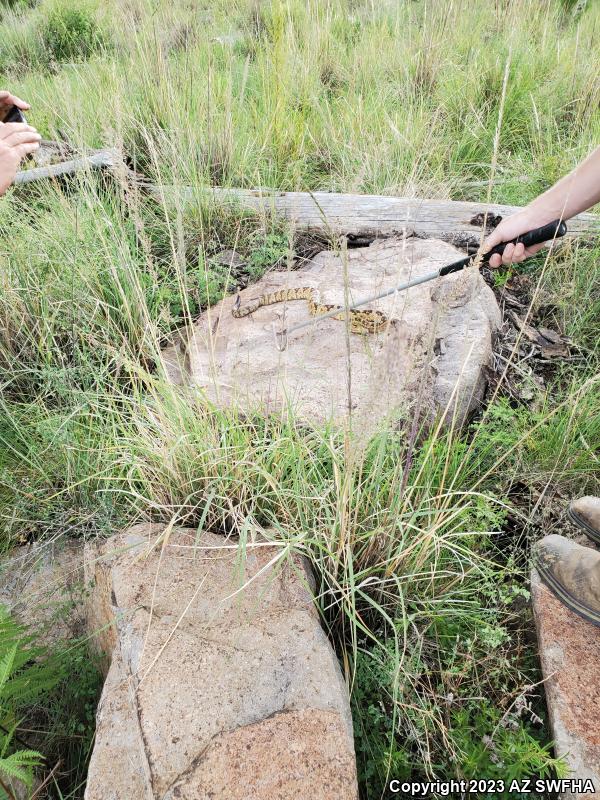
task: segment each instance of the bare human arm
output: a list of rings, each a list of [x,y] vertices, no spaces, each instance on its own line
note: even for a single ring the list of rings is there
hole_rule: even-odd
[[[520,211],[506,218],[497,226],[484,243],[484,252],[501,243],[515,238],[519,235],[560,218],[566,220],[590,208],[600,201],[600,147],[598,147],[580,164],[570,173]],[[502,264],[507,265],[520,262],[539,251],[545,244],[539,244],[526,249],[522,244],[514,245],[508,244],[502,256],[495,254],[490,259],[490,266],[496,268]]]

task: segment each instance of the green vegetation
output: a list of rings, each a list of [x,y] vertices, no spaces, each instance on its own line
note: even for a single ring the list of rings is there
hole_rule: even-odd
[[[19,715],[26,706],[32,703],[43,693],[53,688],[59,678],[54,671],[39,663],[31,663],[41,655],[41,649],[30,647],[31,641],[26,639],[22,630],[10,620],[4,609],[0,605],[0,796],[5,800],[9,797],[5,790],[7,783],[13,779],[20,780],[28,786],[32,784],[34,768],[40,766],[43,758],[40,753],[29,748],[21,746],[15,736],[15,730],[19,723]]]
[[[0,604],[0,800],[12,800],[15,780],[31,789],[35,773],[48,763],[53,764],[60,758],[60,771],[52,783],[60,795],[61,786],[81,789],[85,781],[85,767],[95,728],[95,712],[100,685],[100,673],[95,659],[90,656],[84,643],[76,644],[65,650],[36,644],[36,631],[29,631],[14,622]],[[29,742],[44,750],[44,755],[30,747]]]
[[[368,800],[381,797],[387,777],[533,776],[565,769],[552,758],[527,603],[529,542],[557,524],[569,495],[598,489],[600,442],[599,346],[600,288],[598,247],[574,247],[524,265],[534,318],[572,338],[572,359],[545,368],[544,383],[518,371],[524,401],[509,399],[502,379],[482,414],[465,431],[412,429],[412,420],[395,419],[365,442],[357,433],[299,425],[291,413],[269,420],[216,409],[199,394],[185,395],[168,384],[160,368],[160,346],[173,330],[189,324],[202,308],[293,256],[302,242],[280,222],[212,205],[201,190],[214,183],[302,190],[326,189],[486,200],[505,68],[510,67],[492,193],[494,201],[524,203],[574,165],[600,139],[598,38],[600,6],[554,0],[371,3],[360,0],[161,2],[146,0],[80,4],[42,0],[36,4],[4,4],[0,24],[1,82],[34,104],[29,118],[48,138],[63,134],[76,146],[117,145],[128,164],[165,189],[155,200],[120,176],[110,180],[89,175],[70,182],[12,191],[0,204],[0,549],[22,538],[107,535],[126,523],[148,518],[239,534],[244,547],[256,525],[282,544],[281,559],[295,549],[311,558],[318,581],[317,602],[351,687],[362,794]],[[96,672],[83,678],[84,718],[73,722],[79,697],[47,693],[46,728],[61,728],[41,749],[49,768],[58,755],[70,763],[71,783],[59,791],[80,798],[98,681]],[[234,247],[245,259],[243,268],[219,262],[217,253]],[[168,189],[176,182],[193,187],[188,204]],[[12,737],[1,758],[23,749]]]
[[[72,8],[67,5],[51,10],[41,29],[42,46],[49,58],[56,62],[80,61],[84,60],[103,47],[104,37],[93,15],[83,7]]]

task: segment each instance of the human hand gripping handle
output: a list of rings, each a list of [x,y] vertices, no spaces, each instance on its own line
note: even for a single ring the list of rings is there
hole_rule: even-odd
[[[564,236],[567,231],[567,227],[564,221],[557,219],[540,227],[526,232],[508,241],[502,242],[494,246],[484,254],[484,260],[489,262],[495,254],[501,257],[510,245],[514,248],[513,252],[519,252],[518,246],[522,244],[522,251],[525,252],[531,248]]]
[[[531,235],[532,231],[551,229],[550,240],[554,237],[554,229],[558,227],[557,213],[552,213],[548,208],[538,208],[532,204],[505,218],[490,234],[484,242],[482,251],[492,269],[521,262],[539,252],[544,246],[544,241],[537,241],[534,245]],[[569,219],[566,215],[562,214],[560,219]],[[502,251],[497,249],[497,245],[503,245]],[[524,240],[525,233],[529,236]]]
[[[489,253],[498,243],[508,243],[502,253],[492,253],[488,261],[491,268],[518,263],[538,252],[544,245],[540,242],[527,247],[522,243],[512,244],[516,237],[547,223],[554,225],[557,217],[567,221],[600,202],[600,145],[592,151],[588,157],[571,172],[525,207],[505,218],[488,236],[482,248],[483,253]],[[549,235],[548,239],[555,238]]]
[[[486,252],[484,242],[484,250],[481,263],[490,263],[490,259],[497,258],[499,263],[512,263],[503,261],[506,252],[532,254],[542,247],[544,243],[555,238],[564,236],[567,231],[566,223],[558,219],[552,222],[535,229],[530,230],[520,234],[513,239],[500,242],[489,249],[489,238],[487,242],[488,248]],[[464,258],[445,266],[431,276],[426,276],[426,280],[448,275],[474,265],[477,261],[477,255]],[[492,262],[490,266],[496,266]],[[524,259],[518,257],[519,261]]]

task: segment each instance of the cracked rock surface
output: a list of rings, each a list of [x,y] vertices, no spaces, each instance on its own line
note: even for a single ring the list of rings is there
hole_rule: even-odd
[[[174,530],[166,542],[155,544],[164,527],[143,524],[103,543],[86,545],[86,579],[91,582],[88,623],[109,660],[108,674],[98,710],[96,742],[89,769],[86,800],[241,800],[302,797],[356,799],[357,793],[352,726],[346,687],[336,658],[321,627],[309,590],[311,576],[304,562],[277,563],[278,549],[270,544],[249,545],[243,561],[236,546],[215,535],[188,530]]]
[[[347,334],[345,322],[327,318],[289,335],[286,349],[278,350],[275,332],[311,320],[306,300],[288,301],[262,307],[247,317],[234,318],[231,313],[236,297],[228,297],[201,315],[186,345],[168,348],[162,353],[166,369],[174,382],[198,387],[217,403],[276,412],[290,404],[304,420],[320,422],[332,419],[340,423],[350,410],[363,425],[417,405],[428,416],[444,411],[461,421],[480,404],[485,387],[484,371],[492,356],[492,335],[500,323],[500,312],[493,293],[476,269],[468,269],[365,305],[398,322],[378,334]],[[340,253],[324,250],[296,271],[272,271],[240,293],[241,306],[264,294],[287,288],[312,287],[321,303],[343,307],[346,290],[350,304],[424,275],[465,256],[463,252],[440,239],[390,238]]]

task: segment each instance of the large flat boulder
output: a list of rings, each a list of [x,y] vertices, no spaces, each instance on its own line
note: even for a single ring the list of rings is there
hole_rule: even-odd
[[[238,546],[216,535],[177,529],[161,542],[162,526],[138,526],[104,543],[86,546],[86,576],[92,588],[89,599],[90,627],[98,632],[98,645],[108,651],[110,666],[98,710],[96,741],[89,769],[85,800],[282,800],[301,797],[356,799],[357,789],[352,728],[347,691],[338,662],[322,629],[312,599],[310,570],[302,560],[283,563],[278,547],[264,543],[248,544],[244,559]]]
[[[174,381],[201,387],[213,401],[223,404],[236,404],[245,410],[279,411],[286,405],[292,406],[300,417],[311,421],[344,420],[350,409],[356,419],[375,421],[390,414],[411,413],[416,406],[430,416],[442,412],[462,422],[481,400],[485,389],[484,368],[492,358],[492,334],[501,321],[495,297],[477,270],[469,269],[369,304],[397,322],[386,331],[376,334],[347,336],[344,321],[325,319],[290,335],[285,350],[278,350],[275,332],[285,326],[289,328],[310,318],[306,300],[266,305],[245,318],[234,318],[231,313],[235,298],[230,296],[200,316],[182,356],[176,346],[164,352],[166,368]],[[424,275],[465,255],[450,244],[436,240],[390,238],[373,242],[369,247],[338,251],[323,251],[298,271],[273,271],[240,293],[242,306],[258,296],[284,288],[313,287],[322,303],[344,306],[345,284],[350,303]]]
[[[571,779],[592,780],[597,794],[600,789],[600,629],[585,621],[565,607],[542,583],[535,568],[531,576],[532,598],[549,715],[554,740],[555,754],[564,758],[571,770]],[[563,800],[590,797],[590,793],[568,792],[562,794]]]

